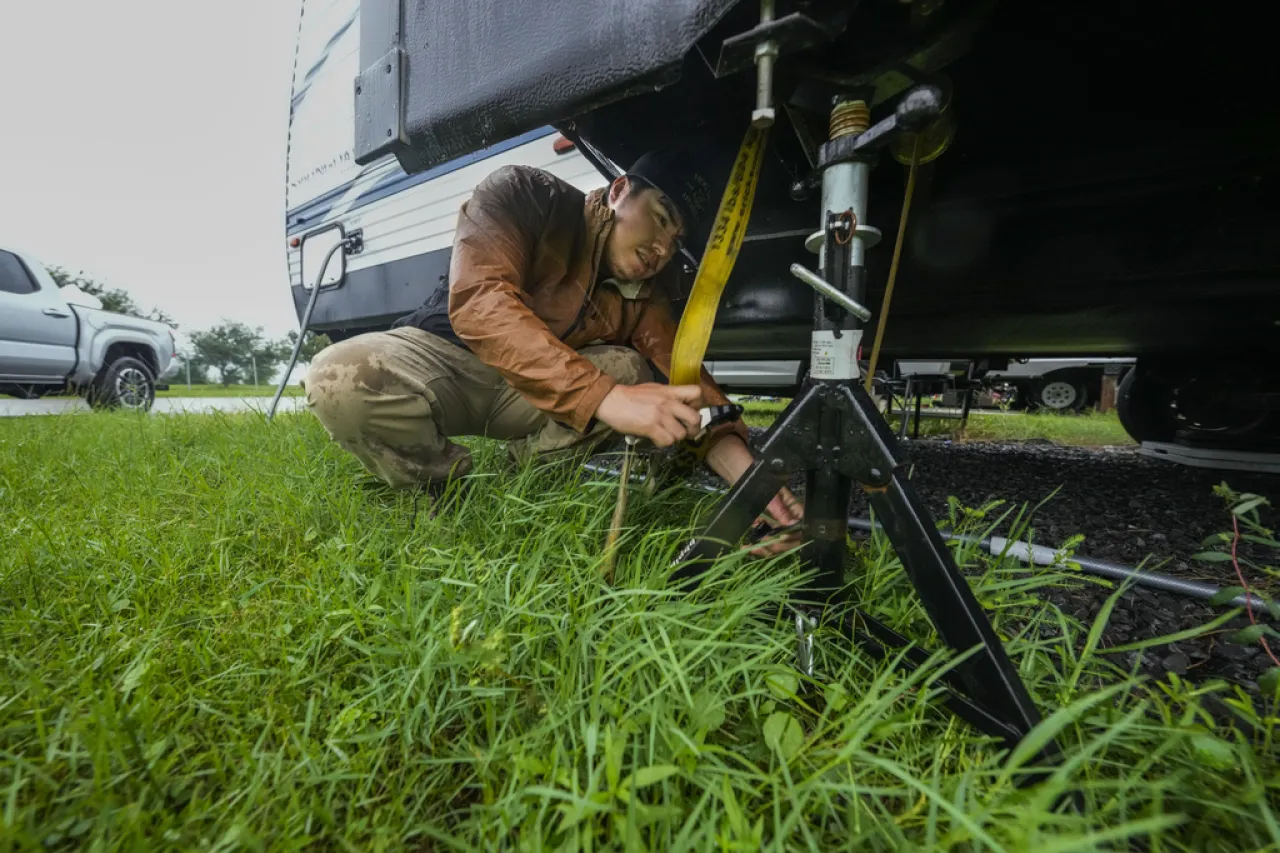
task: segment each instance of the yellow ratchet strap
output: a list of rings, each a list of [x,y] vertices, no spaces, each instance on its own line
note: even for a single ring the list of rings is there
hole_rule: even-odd
[[[769,129],[751,126],[748,130],[738,151],[717,212],[715,222],[704,250],[690,295],[682,314],[673,345],[670,381],[672,385],[699,385],[702,366],[722,294],[737,259],[750,217]],[[705,437],[694,449],[700,460],[705,456],[708,445]]]

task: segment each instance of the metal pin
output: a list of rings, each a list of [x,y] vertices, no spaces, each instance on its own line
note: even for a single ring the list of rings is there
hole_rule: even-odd
[[[812,629],[816,623],[798,610],[795,613],[795,624],[798,644],[796,658],[796,665],[798,670],[808,677],[812,677],[814,672],[813,645],[813,638]]]
[[[791,273],[800,280],[807,284],[824,297],[848,311],[860,320],[865,322],[872,316],[871,311],[832,285],[812,271],[797,263],[793,263],[790,268]]]

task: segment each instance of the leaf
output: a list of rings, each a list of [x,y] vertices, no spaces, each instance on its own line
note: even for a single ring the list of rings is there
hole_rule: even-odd
[[[1232,513],[1238,517],[1267,501],[1264,497],[1256,496],[1251,499],[1244,502],[1232,508]]]
[[[844,708],[848,703],[848,694],[843,685],[836,683],[831,683],[825,689],[824,694],[828,709],[833,712],[838,712]]]
[[[1229,553],[1216,551],[1207,551],[1192,555],[1191,559],[1206,562],[1229,562],[1232,558]]]
[[[535,775],[543,775],[549,770],[549,765],[539,757],[532,755],[522,755],[517,761],[517,767],[522,771]]]
[[[561,815],[561,820],[558,828],[561,832],[572,829],[589,816],[604,810],[585,800],[576,800],[572,802],[558,804],[555,808]]]
[[[1259,677],[1258,682],[1259,687],[1263,694],[1268,697],[1275,697],[1278,688],[1280,688],[1280,667],[1272,667],[1265,672]]]
[[[780,701],[786,701],[794,698],[798,687],[798,679],[794,673],[784,671],[771,673],[766,676],[766,684],[771,694]]]
[[[693,711],[691,716],[695,729],[709,732],[717,730],[724,724],[726,718],[724,705],[720,698],[710,691],[703,689],[693,696]]]
[[[1230,542],[1232,535],[1225,532],[1217,532],[1206,537],[1202,542],[1202,547],[1208,547],[1213,544],[1219,543]]]
[[[633,775],[633,788],[640,788],[655,784],[677,773],[678,767],[668,764],[663,764],[642,768]]]
[[[722,791],[720,795],[730,827],[735,836],[740,837],[746,834],[748,827],[745,817],[737,801],[728,775],[724,775],[723,780]]]
[[[669,805],[653,805],[638,802],[634,804],[635,813],[634,818],[636,827],[643,828],[662,820],[677,820],[684,816],[684,810],[681,806]]]
[[[1196,734],[1191,739],[1191,744],[1198,760],[1202,763],[1218,769],[1228,769],[1237,765],[1237,757],[1231,745],[1211,734]]]
[[[1209,603],[1213,605],[1220,605],[1227,604],[1237,596],[1243,594],[1245,591],[1243,587],[1235,586],[1220,589],[1220,590],[1209,599]]]
[[[618,731],[614,725],[610,724],[605,732],[604,745],[604,754],[606,777],[609,790],[617,790],[619,785],[624,751],[627,735]]]
[[[1277,689],[1280,689],[1280,666],[1273,666],[1268,670],[1258,677],[1258,689],[1262,689],[1262,694],[1269,698],[1275,696]]]
[[[1107,623],[1114,608],[1119,599],[1127,590],[1123,586],[1118,588],[1107,598],[1096,617],[1088,632],[1084,646],[1079,656],[1079,663],[1076,674],[1071,680],[1072,687],[1078,680],[1086,661],[1097,647]]]
[[[1231,643],[1243,645],[1247,645],[1255,643],[1265,634],[1277,634],[1274,630],[1265,625],[1258,624],[1246,627],[1227,636],[1225,640]]]
[[[164,738],[151,743],[144,752],[145,757],[149,763],[153,762],[163,754],[168,746],[168,738]]]
[[[1107,701],[1132,685],[1122,682],[1085,695],[1066,706],[1059,708],[1039,723],[1020,741],[1006,761],[1001,776],[1002,783],[1008,780],[1017,769],[1036,756],[1067,727],[1083,717],[1096,706]]]
[[[798,753],[804,742],[804,733],[798,721],[790,714],[783,711],[772,713],[763,726],[763,732],[766,743],[786,760],[790,759]]]
[[[1197,626],[1172,634],[1099,650],[1103,654],[1114,654],[1145,649],[1153,646],[1164,645],[1199,636],[1206,634],[1238,616],[1242,612],[1240,608],[1236,608],[1221,614],[1209,623]]]
[[[150,662],[147,655],[144,651],[133,662],[122,678],[121,689],[127,697],[138,686],[150,667]]]

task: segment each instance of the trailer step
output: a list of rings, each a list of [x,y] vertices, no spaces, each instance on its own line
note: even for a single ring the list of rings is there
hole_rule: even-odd
[[[1166,442],[1143,441],[1138,452],[1143,455],[1193,467],[1261,473],[1280,473],[1280,453],[1257,452],[1198,447]]]

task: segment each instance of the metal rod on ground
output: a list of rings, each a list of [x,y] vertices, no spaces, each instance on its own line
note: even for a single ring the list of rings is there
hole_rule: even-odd
[[[1208,601],[1221,591],[1221,587],[1199,581],[1191,581],[1098,559],[1076,556],[1071,559],[1086,573],[1119,581],[1132,580],[1135,584],[1184,596]],[[1047,547],[999,537],[982,538],[965,534],[957,534],[945,529],[939,532],[945,538],[977,544],[993,555],[1008,553],[1023,562],[1049,566],[1057,563],[1055,552]],[[1267,615],[1272,614],[1266,602],[1252,593],[1241,593],[1224,604],[1233,607],[1244,607],[1248,604]],[[866,519],[850,517],[848,523],[849,528],[867,532],[880,528],[879,523]],[[618,470],[588,463],[583,468],[594,473],[618,477]],[[706,492],[724,492],[722,488],[690,483],[691,488]]]
[[[1207,583],[1186,580],[1094,558],[1075,556],[1071,559],[1086,573],[1119,581],[1132,580],[1139,585],[1208,601],[1221,591],[1220,587]],[[1007,553],[1025,563],[1047,566],[1058,565],[1056,553],[1048,547],[999,537],[983,538],[941,530],[944,537],[977,544],[995,556]],[[1242,593],[1225,603],[1234,607],[1245,607],[1247,603],[1268,613],[1266,603],[1256,595]],[[881,528],[879,524],[866,519],[849,518],[849,527],[867,532]]]
[[[337,251],[345,248],[346,240],[337,243],[329,250],[320,266],[315,283],[301,322],[300,332],[294,345],[291,356],[278,385],[267,415],[268,422],[272,420],[285,387],[296,363],[309,326],[310,321],[328,263]]]
[[[615,508],[607,538],[604,561],[601,572],[606,581],[611,581],[616,560],[616,547],[625,515],[627,499],[627,487],[631,478],[630,473],[634,450],[637,439],[629,434],[625,439],[624,452]]]

